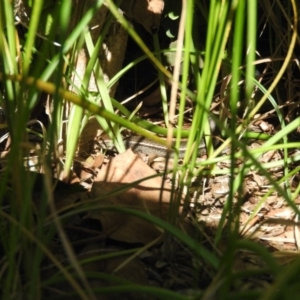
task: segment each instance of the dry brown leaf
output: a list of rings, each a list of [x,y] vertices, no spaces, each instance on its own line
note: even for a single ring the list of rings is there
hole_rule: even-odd
[[[275,161],[281,159],[281,157],[278,151],[276,150],[270,150],[272,151],[267,151],[267,152],[263,154],[259,160],[260,162],[264,163],[272,161]]]
[[[166,216],[171,195],[171,187],[163,183],[162,177],[154,177],[135,185],[122,193],[104,200],[100,200],[102,204],[108,204],[131,208],[148,213],[158,217],[162,217]],[[101,171],[97,175],[92,190],[92,198],[97,198],[124,186],[146,177],[157,174],[151,168],[129,149],[125,152],[112,159],[108,165],[102,167]],[[106,211],[102,212],[93,211],[88,214],[87,218],[91,218],[100,220],[102,225],[103,231],[108,237],[121,241],[133,243],[147,243],[158,237],[162,233],[154,225],[139,218],[121,213],[111,212]],[[164,191],[161,193],[162,185]],[[162,200],[160,203],[160,195]]]
[[[97,197],[97,193],[103,194],[101,186],[107,186],[108,183],[128,184],[157,174],[155,171],[140,159],[138,155],[134,154],[130,148],[128,150],[112,159],[108,165],[104,165],[95,178],[95,183],[92,192],[94,193],[94,197]],[[144,201],[147,205],[153,202],[157,205],[161,196],[162,202],[169,203],[171,195],[171,186],[163,182],[163,179],[159,176],[142,181],[126,191],[126,194],[130,195],[128,202],[124,199],[122,204],[129,205],[133,205],[131,196],[133,195],[140,200]],[[160,192],[163,187],[163,193]]]
[[[130,243],[139,243],[146,244],[152,241],[158,237],[161,233],[156,227],[149,223],[137,217],[122,213],[106,211],[103,212],[99,211],[90,211],[86,217],[88,219],[95,219],[100,221],[102,226],[102,230],[105,235],[111,239],[123,242]],[[107,199],[100,202],[106,205],[116,205],[120,206],[120,202],[122,199],[116,197],[112,199]]]

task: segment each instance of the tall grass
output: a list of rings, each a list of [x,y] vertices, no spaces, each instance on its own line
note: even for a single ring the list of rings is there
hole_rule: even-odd
[[[142,291],[161,299],[192,299],[166,290],[139,286],[102,274],[110,282],[118,282],[117,287],[96,290],[92,288],[88,279],[98,277],[84,272],[82,266],[83,262],[77,258],[63,227],[63,218],[93,209],[116,211],[137,216],[151,222],[185,245],[194,255],[197,272],[207,267],[211,269],[211,281],[205,290],[201,291],[203,299],[214,297],[221,299],[240,299],[258,297],[262,299],[278,299],[291,289],[291,300],[297,293],[296,279],[300,268],[298,257],[291,266],[281,267],[267,250],[256,242],[241,239],[240,215],[243,198],[243,183],[249,171],[257,170],[267,177],[272,187],[259,201],[253,215],[273,190],[283,197],[298,215],[299,211],[294,201],[299,192],[299,188],[293,193],[287,181],[297,171],[290,171],[287,149],[296,145],[288,145],[286,136],[300,126],[299,117],[286,126],[277,101],[270,95],[290,64],[297,37],[297,10],[295,1],[288,2],[285,9],[277,0],[276,5],[278,18],[285,12],[288,35],[283,46],[278,40],[271,44],[287,52],[280,63],[275,62],[278,73],[267,89],[255,79],[256,49],[258,21],[257,11],[267,13],[272,7],[267,0],[259,11],[258,1],[202,1],[198,0],[182,1],[176,49],[160,49],[158,35],[154,34],[153,39],[156,50],[154,54],[118,10],[120,1],[106,0],[110,13],[97,41],[93,42],[87,29],[88,24],[104,3],[97,0],[83,15],[79,15],[75,26],[70,28],[73,1],[65,0],[55,4],[44,1],[33,1],[29,24],[16,25],[15,10],[10,0],[2,0],[0,5],[0,103],[5,113],[6,122],[0,125],[2,131],[9,134],[10,145],[5,165],[1,170],[0,191],[1,210],[0,215],[0,291],[2,299],[44,299],[48,290],[57,281],[68,282],[73,292],[69,298],[77,296],[81,299],[96,299],[96,294],[105,295],[115,292]],[[90,115],[96,115],[102,127],[115,142],[120,153],[124,150],[120,129],[126,128],[169,147],[173,135],[179,148],[181,138],[188,137],[187,150],[182,165],[176,156],[172,180],[179,188],[170,201],[169,216],[167,222],[133,210],[116,207],[106,207],[93,203],[84,207],[74,205],[73,210],[58,214],[54,205],[52,175],[52,163],[56,163],[56,170],[64,169],[65,177],[70,172],[80,133]],[[216,166],[218,162],[230,158],[229,170],[230,188],[220,221],[213,238],[209,240],[211,247],[206,247],[177,228],[183,191],[191,189],[193,176],[212,176],[225,172]],[[140,63],[144,59],[149,59],[157,69],[162,97],[166,101],[165,77],[172,83],[169,109],[165,102],[163,107],[166,130],[134,116],[129,118],[130,112],[109,95],[109,88],[131,68]],[[114,19],[118,20],[143,51],[145,55],[122,69],[107,84],[104,80],[98,56],[99,50]],[[281,120],[282,129],[258,149],[249,151],[241,139],[246,135],[245,130],[268,98]],[[42,168],[44,173],[41,193],[38,200],[33,201],[37,173],[27,171],[33,166],[29,155],[32,148],[29,137],[30,129],[29,125],[34,109],[45,96],[51,103],[49,121],[46,129],[40,122],[42,141],[40,150],[34,150],[39,159],[34,169]],[[76,94],[70,91],[69,75],[74,72],[72,58],[85,43],[90,55],[85,76],[80,85],[74,88]],[[276,163],[285,167],[284,179],[276,180],[268,173],[267,166],[256,161],[266,150],[279,148],[284,150],[283,160]],[[250,251],[263,259],[264,267],[257,270],[242,270],[234,268],[238,251]],[[246,285],[241,289],[241,283],[254,276],[261,276],[271,274],[272,282],[265,291],[261,289],[251,290]],[[250,101],[255,86],[261,90],[262,98],[242,116],[243,122],[237,126],[239,119],[239,104],[242,97]],[[207,21],[203,48],[199,48],[195,39],[196,15]],[[215,120],[225,140],[216,148],[210,133],[209,117]],[[193,101],[194,107],[190,130],[182,129],[187,96]],[[59,237],[69,264],[62,263],[57,254],[48,249],[54,238]],[[162,64],[161,54],[176,50],[174,71],[172,75]],[[220,104],[219,116],[211,115],[210,110],[221,81],[220,96],[226,99]],[[204,136],[207,147],[207,160],[199,163],[195,151]],[[93,70],[101,70],[96,82],[100,96],[88,91],[89,81]],[[57,271],[45,279],[42,266],[45,260],[51,261]],[[179,115],[175,129],[175,109],[178,91],[180,91]],[[191,69],[196,91],[191,91],[186,84],[191,75]],[[229,145],[231,150],[229,157],[219,157],[220,152]],[[275,24],[264,19],[270,31],[274,30]],[[241,93],[240,80],[244,81],[245,93]],[[226,246],[220,251],[218,247],[224,242],[226,236]],[[189,207],[189,197],[185,196],[185,206]],[[237,166],[236,161],[243,157],[243,163]],[[163,134],[168,140],[162,139],[156,134]],[[199,68],[199,61],[203,59],[203,67]],[[176,172],[181,169],[179,181]],[[299,157],[294,157],[293,163],[298,161]],[[125,251],[111,255],[123,255]],[[119,111],[123,115],[116,115],[115,110]],[[98,260],[109,258],[102,255]],[[52,218],[49,222],[49,210]],[[283,145],[276,145],[281,140]]]

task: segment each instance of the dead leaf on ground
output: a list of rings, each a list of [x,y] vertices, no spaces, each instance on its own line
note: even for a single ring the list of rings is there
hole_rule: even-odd
[[[157,173],[150,167],[137,155],[133,153],[131,149],[128,150],[112,159],[109,164],[103,166],[95,178],[95,183],[92,191],[97,195],[98,191],[102,195],[101,191],[98,187],[102,185],[107,186],[107,183],[127,184],[152,176],[157,175]],[[149,202],[154,202],[156,205],[161,197],[163,203],[169,203],[171,195],[171,186],[163,182],[161,175],[145,180],[131,188],[125,193],[131,196],[133,194],[141,200]],[[128,203],[124,199],[122,204],[131,204],[131,198],[126,199],[130,202]],[[163,193],[160,192],[163,188]]]
[[[137,184],[117,195],[101,200],[101,204],[121,206],[139,210],[155,216],[164,218],[168,211],[168,206],[171,196],[171,186],[163,182],[162,177],[154,177]],[[102,197],[106,194],[139,180],[156,174],[153,170],[136,155],[130,149],[125,152],[112,159],[108,165],[103,166],[95,179],[91,193],[93,198]],[[108,237],[121,241],[132,243],[147,243],[158,237],[162,232],[152,224],[136,217],[122,213],[103,211],[90,211],[87,217],[100,220],[103,231]]]

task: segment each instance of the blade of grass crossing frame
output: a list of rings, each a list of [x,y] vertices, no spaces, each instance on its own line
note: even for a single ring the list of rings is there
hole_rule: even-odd
[[[98,55],[102,41],[104,40],[105,34],[108,30],[111,24],[106,24],[102,33],[104,36],[99,38],[96,44],[95,48],[89,34],[86,37],[86,43],[92,62],[94,62],[93,68],[94,72],[98,76],[95,76],[95,80],[101,99],[101,105],[108,111],[114,114],[114,109],[112,103],[109,93],[109,89],[107,83],[105,82],[103,72],[100,63],[98,59]],[[125,148],[121,134],[119,125],[114,122],[112,122],[98,116],[97,115],[97,119],[100,125],[113,141],[117,149],[120,153],[125,151]],[[91,65],[89,63],[88,67]],[[112,21],[112,18],[109,19]]]
[[[39,23],[44,1],[42,0],[38,0],[40,1],[34,1],[34,3],[29,25],[25,46],[24,48],[25,54],[23,62],[23,73],[27,75],[29,71],[30,64],[32,60],[32,52],[34,48],[35,40],[36,40]]]
[[[160,87],[160,91],[162,100],[162,106],[165,124],[167,127],[169,123],[168,112],[167,91],[165,82],[164,75],[159,69],[158,71],[158,75]],[[153,36],[154,46],[156,53],[156,57],[160,63],[161,62],[162,62],[159,43],[158,35],[156,32]]]
[[[60,57],[58,66],[59,72],[56,73],[55,80],[58,87],[62,81],[62,77],[64,76],[64,63],[65,63],[63,50],[63,46],[66,39],[67,39],[69,27],[71,12],[71,0],[64,0],[61,4],[61,8],[59,13],[60,35],[60,42],[62,46],[60,49]],[[63,118],[62,114],[63,108],[63,103],[61,98],[57,89],[54,95],[53,100],[53,123],[51,127],[50,134],[50,142],[56,140],[55,138],[63,129]],[[72,120],[78,118],[79,112],[78,110],[77,114],[70,114],[71,122],[74,126],[70,132],[70,126],[67,126],[67,136],[71,137],[67,138],[66,145],[66,161],[64,167],[64,176],[68,177],[71,166],[70,160],[73,159],[73,154],[76,151],[68,144],[70,140],[75,135],[78,130],[76,123]]]
[[[231,55],[232,59],[231,72],[232,78],[230,88],[230,110],[232,115],[231,126],[231,132],[234,132],[236,127],[237,111],[237,106],[239,99],[239,83],[241,76],[241,72],[240,68],[242,60],[243,48],[244,44],[243,40],[244,32],[245,4],[242,0],[237,4],[234,20],[234,27]],[[218,242],[224,227],[224,223],[227,222],[233,226],[228,226],[231,246],[235,244],[238,237],[239,220],[235,217],[239,214],[239,206],[237,205],[233,208],[233,204],[235,192],[234,185],[239,189],[243,187],[242,183],[245,175],[245,170],[244,166],[241,166],[239,174],[235,174],[235,163],[230,163],[230,173],[229,192],[222,214],[217,231],[217,235],[215,241]],[[235,161],[234,155],[237,147],[234,142],[231,145],[231,162]],[[227,253],[226,260],[229,266],[233,261],[232,250]],[[238,205],[242,199],[238,198]],[[243,194],[238,192],[239,197]]]
[[[90,32],[87,32],[85,36],[86,45],[89,53],[90,59],[81,85],[81,89],[88,90],[90,80],[92,77],[92,72],[94,69],[94,73],[99,75],[95,77],[96,84],[100,93],[104,107],[109,111],[113,113],[113,107],[110,98],[107,86],[104,81],[103,75],[100,64],[98,60],[98,56],[102,43],[111,24],[112,19],[111,17],[107,20],[111,22],[106,22],[95,47],[91,37]],[[82,118],[83,111],[81,107],[74,105],[71,110],[68,126],[67,145],[67,153],[65,165],[65,175],[67,175],[72,163],[73,157],[76,150],[78,138],[81,131],[83,129]],[[104,119],[97,116],[97,119],[102,127],[110,136],[113,140],[117,140],[116,145],[117,149],[121,152],[125,150],[120,132],[113,123],[109,123]]]

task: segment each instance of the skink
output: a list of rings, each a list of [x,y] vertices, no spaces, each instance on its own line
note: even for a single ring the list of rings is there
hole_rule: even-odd
[[[167,148],[160,144],[154,142],[148,139],[141,136],[131,136],[123,140],[126,148],[127,149],[131,148],[135,153],[142,153],[148,155],[155,155],[161,157],[167,157]],[[182,141],[178,150],[178,157],[182,159],[185,155],[187,147],[187,141]],[[206,145],[203,139],[199,144],[197,152],[198,156],[203,156],[206,152]],[[113,144],[111,140],[107,139],[102,141],[104,145],[101,145],[104,149],[111,150],[115,149]],[[210,131],[215,135],[218,129],[215,123],[212,118],[209,118]],[[174,149],[169,152],[171,158],[175,153]],[[215,146],[218,145],[219,140],[215,139],[213,141]]]
[[[133,152],[138,153],[142,153],[148,155],[155,155],[159,157],[167,157],[167,148],[164,146],[141,136],[131,136],[123,140],[126,148],[127,149],[131,148]],[[187,147],[187,141],[182,141],[178,150],[178,157],[183,158],[186,152]],[[101,147],[107,150],[115,150],[112,141],[108,139],[106,139],[101,142]],[[206,147],[203,139],[198,147],[197,156],[203,156],[206,152]],[[174,157],[175,153],[175,149],[171,149],[170,153],[170,157]]]

